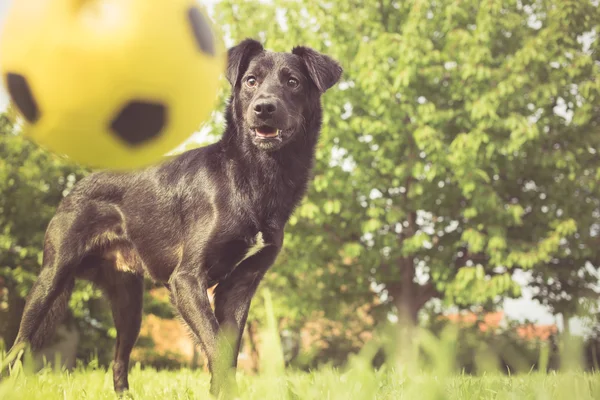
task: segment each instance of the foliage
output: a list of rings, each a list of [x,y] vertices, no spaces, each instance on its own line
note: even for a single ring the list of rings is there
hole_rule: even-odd
[[[82,169],[69,163],[64,159],[47,152],[20,135],[19,127],[15,123],[15,114],[10,110],[0,116],[0,287],[4,287],[6,300],[4,309],[0,311],[6,319],[6,323],[0,324],[2,338],[10,344],[14,339],[20,318],[24,298],[38,274],[42,256],[42,246],[45,230],[60,200],[86,172]],[[81,318],[88,314],[89,302],[99,295],[88,285],[78,285],[78,290],[74,293],[71,303],[75,316]]]
[[[455,341],[456,352],[455,361],[455,367],[467,374],[483,374],[489,368],[506,373],[526,373],[534,370],[543,372],[556,371],[560,370],[560,363],[558,343],[559,339],[556,331],[547,338],[527,338],[519,335],[519,328],[529,325],[510,320],[505,326],[490,327],[480,322],[472,324],[461,325],[457,333]],[[433,318],[427,326],[435,336],[442,336],[445,330],[452,326],[447,320],[439,318]],[[432,360],[427,356],[425,365],[430,365]],[[488,357],[493,361],[482,360],[482,357]]]
[[[516,270],[536,271],[544,282],[560,267],[568,277],[586,273],[584,267],[598,269],[597,222],[600,133],[598,129],[599,83],[598,40],[589,45],[600,22],[597,3],[555,0],[434,2],[425,0],[364,2],[352,0],[330,2],[286,1],[276,3],[223,1],[217,5],[216,18],[234,42],[248,36],[261,39],[269,49],[289,51],[295,44],[305,44],[338,58],[346,70],[342,82],[324,97],[325,115],[314,180],[309,194],[290,222],[285,253],[265,282],[276,292],[282,316],[291,315],[291,320],[306,319],[316,310],[324,310],[329,318],[341,318],[341,304],[358,305],[381,299],[385,308],[375,307],[383,317],[387,311],[402,310],[415,319],[422,306],[434,296],[463,307],[498,304],[505,297],[519,296],[521,288],[511,277]],[[587,294],[578,290],[571,297]]]
[[[86,174],[86,170],[70,163],[65,159],[48,152],[26,139],[21,133],[19,125],[15,123],[15,114],[10,110],[0,116],[0,338],[10,346],[16,335],[25,297],[38,274],[41,263],[43,240],[46,228],[60,200],[66,195],[76,182]],[[67,319],[67,323],[81,332],[77,355],[78,359],[87,360],[94,356],[101,365],[108,365],[112,360],[115,335],[110,308],[98,290],[88,282],[79,281],[70,301],[70,314]],[[147,294],[145,298],[145,311],[166,318],[174,318],[172,306]],[[138,345],[151,348],[152,343],[141,339]],[[149,289],[155,285],[149,280],[145,286]]]
[[[307,195],[288,225],[285,248],[264,282],[273,292],[273,306],[281,328],[294,332],[321,317],[334,322],[323,333],[343,332],[309,362],[315,364],[357,351],[366,343],[353,337],[402,311],[416,321],[419,311],[433,297],[466,309],[478,304],[490,309],[505,298],[520,296],[521,286],[512,278],[517,271],[529,272],[537,300],[568,316],[596,302],[600,247],[598,243],[600,208],[600,102],[599,59],[600,41],[594,39],[600,24],[598,2],[565,0],[451,1],[410,0],[406,2],[342,0],[319,2],[292,0],[269,2],[221,0],[214,14],[231,44],[245,37],[260,38],[269,49],[290,51],[297,44],[309,45],[340,60],[345,70],[342,82],[324,96],[324,117],[313,182]],[[23,139],[6,114],[0,118],[0,312],[4,339],[13,340],[18,311],[40,265],[42,235],[58,201],[85,172]],[[95,346],[105,349],[99,362],[110,360],[107,343],[115,337],[107,308],[89,284],[79,284],[71,302],[76,324],[85,331],[82,356]],[[264,300],[258,296],[251,309],[250,324],[265,320]],[[148,311],[172,318],[166,303],[147,298]],[[211,127],[212,141],[222,131],[222,115],[215,113]]]

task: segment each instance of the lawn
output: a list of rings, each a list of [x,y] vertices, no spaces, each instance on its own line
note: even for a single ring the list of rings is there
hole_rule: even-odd
[[[542,374],[537,373],[509,376],[499,374],[479,377],[458,375],[441,376],[434,373],[397,373],[383,370],[375,371],[365,366],[355,365],[352,369],[342,370],[324,369],[310,373],[293,372],[260,376],[238,375],[241,399],[317,399],[321,400],[334,399],[344,400],[365,399],[416,399],[420,400],[435,399],[510,399],[521,400],[564,399],[575,400],[600,399],[600,374],[576,373]],[[0,384],[0,398],[5,400],[98,399],[114,399],[111,373],[103,369],[78,369],[71,373],[55,371],[48,368],[36,374],[21,374],[9,378]],[[208,398],[208,375],[200,371],[185,370],[173,371],[159,371],[140,368],[139,364],[133,367],[130,377],[131,393],[134,399],[189,399]]]
[[[272,346],[265,347],[261,359],[261,375],[249,375],[238,371],[238,379],[241,399],[274,400],[360,400],[364,399],[417,400],[494,400],[498,399],[525,400],[600,400],[600,373],[581,372],[579,350],[576,340],[560,342],[562,365],[560,372],[541,373],[531,370],[528,364],[518,363],[519,354],[509,354],[505,351],[503,355],[513,359],[521,372],[514,374],[510,370],[502,372],[498,369],[497,357],[482,347],[477,356],[477,366],[482,373],[475,375],[462,374],[456,370],[457,330],[452,328],[444,331],[439,338],[424,330],[414,331],[413,349],[422,349],[422,353],[391,350],[399,345],[402,336],[394,336],[397,340],[389,341],[392,336],[382,336],[385,340],[379,343],[388,349],[389,360],[382,368],[374,369],[371,363],[378,347],[375,341],[366,345],[359,354],[351,355],[345,368],[337,369],[326,367],[310,372],[302,372],[283,368],[282,352],[273,318],[269,318],[269,328],[265,331]],[[112,386],[112,370],[97,366],[97,360],[92,360],[87,366],[82,363],[72,372],[45,367],[34,374],[30,352],[8,372],[6,354],[0,351],[0,372],[4,371],[0,378],[0,396],[1,400],[25,400],[116,399]],[[200,370],[157,371],[134,363],[130,373],[130,396],[136,399],[209,399],[209,375]],[[542,372],[547,370],[548,352],[541,352],[538,364]],[[423,363],[424,355],[428,355],[429,363]]]

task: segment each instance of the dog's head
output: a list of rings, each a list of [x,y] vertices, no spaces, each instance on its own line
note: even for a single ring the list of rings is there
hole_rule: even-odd
[[[291,53],[279,53],[266,51],[260,43],[251,39],[246,39],[228,51],[228,65],[226,75],[232,87],[232,106],[239,125],[243,127],[244,132],[240,132],[255,146],[266,151],[275,151],[283,147],[295,137],[306,133],[306,121],[315,107],[320,107],[320,96],[340,79],[342,69],[336,61],[327,56],[307,47],[295,47]]]

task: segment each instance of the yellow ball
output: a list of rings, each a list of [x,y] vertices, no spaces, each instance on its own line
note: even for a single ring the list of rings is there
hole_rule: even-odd
[[[207,17],[195,0],[13,0],[0,35],[0,72],[11,100],[26,121],[25,134],[51,151],[63,154],[82,164],[92,167],[127,169],[145,166],[157,161],[192,135],[209,116],[216,104],[220,76],[225,67],[226,54]]]

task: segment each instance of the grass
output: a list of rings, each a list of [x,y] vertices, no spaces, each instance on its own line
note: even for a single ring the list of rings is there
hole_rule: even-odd
[[[423,373],[409,374],[383,370],[377,371],[358,368],[342,371],[324,369],[310,373],[288,373],[278,376],[238,376],[241,398],[262,400],[273,399],[281,400],[286,399],[352,400],[357,399],[418,399],[495,400],[499,399],[532,400],[558,399],[581,400],[600,399],[600,375],[583,373],[543,374],[529,374],[521,376],[510,376],[494,375],[478,377],[455,375],[442,378],[434,373]],[[95,400],[115,398],[112,388],[112,373],[102,369],[89,370],[79,369],[73,372],[57,372],[47,368],[36,374],[11,377],[0,385],[0,398],[7,400],[19,400],[86,399]],[[131,396],[136,399],[189,399],[208,398],[208,375],[199,371],[186,370],[157,372],[151,369],[143,369],[136,365],[130,374]]]
[[[308,373],[285,370],[269,292],[264,293],[267,315],[267,342],[272,344],[261,353],[261,374],[256,376],[237,373],[241,399],[274,400],[385,400],[470,400],[585,400],[600,399],[600,373],[584,373],[578,368],[579,350],[575,343],[566,341],[562,346],[561,355],[566,362],[561,372],[551,373],[532,372],[508,375],[494,369],[494,355],[483,350],[477,359],[479,376],[460,374],[455,369],[457,331],[450,328],[437,337],[424,330],[412,330],[409,336],[386,333],[364,347],[360,354],[352,356],[344,369],[323,368]],[[70,372],[46,366],[35,374],[32,368],[33,363],[28,352],[7,372],[7,362],[13,359],[0,352],[0,400],[70,399],[85,400],[116,399],[112,385],[112,370],[97,367],[96,361]],[[158,371],[148,368],[142,368],[138,362],[132,369],[130,375],[130,397],[137,399],[209,399],[209,375],[198,370]],[[370,361],[382,345],[391,361],[382,368],[374,370]],[[538,365],[547,366],[547,353],[541,352]],[[429,364],[421,363],[418,354],[427,354]],[[404,349],[421,350],[417,351],[399,352]],[[528,371],[528,366],[524,365],[521,371]]]

